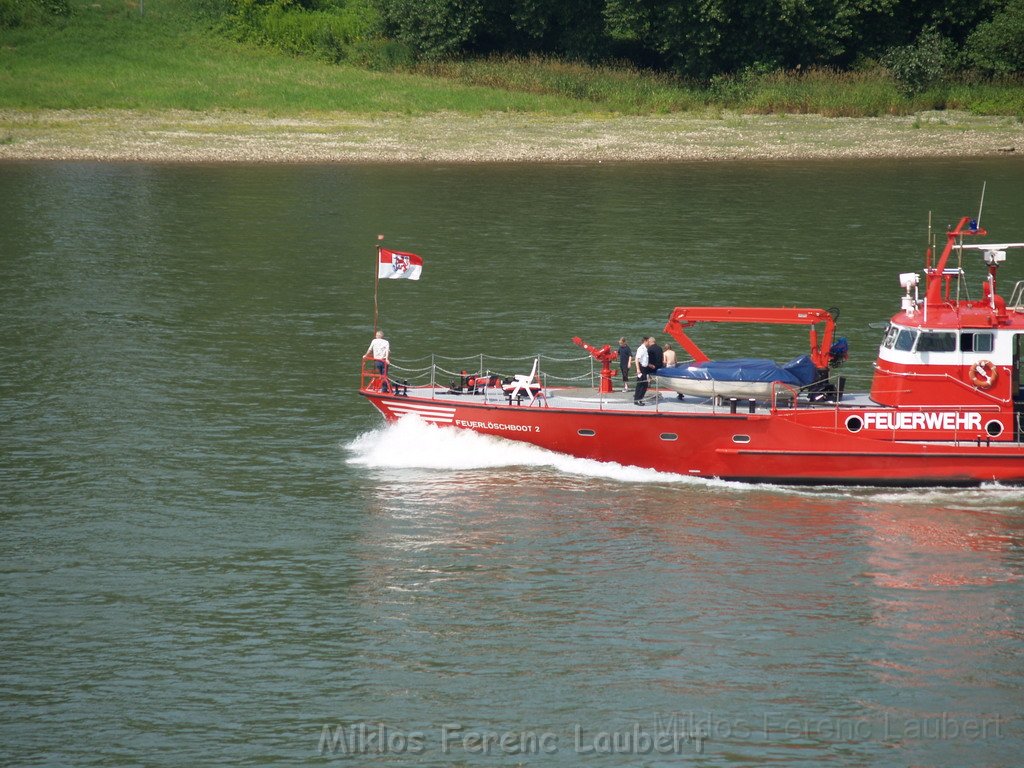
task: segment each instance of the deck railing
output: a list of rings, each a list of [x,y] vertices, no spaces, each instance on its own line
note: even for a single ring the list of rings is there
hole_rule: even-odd
[[[449,356],[434,354],[416,358],[393,360],[389,366],[386,377],[382,377],[375,369],[375,361],[370,358],[363,358],[360,384],[362,389],[379,391],[386,386],[428,387],[433,390],[466,389],[469,380],[478,381],[507,380],[516,375],[529,375],[535,360],[539,361],[535,380],[545,388],[555,386],[588,386],[597,388],[600,374],[591,355],[566,358],[540,354],[518,357],[500,357],[480,353],[467,356]],[[483,394],[494,387],[480,386]]]
[[[613,366],[613,393],[607,395],[600,393],[600,365],[590,356],[562,357],[540,354],[516,357],[501,357],[479,353],[465,356],[428,355],[417,358],[403,358],[391,362],[386,376],[379,375],[371,358],[364,358],[360,384],[364,390],[379,391],[386,385],[392,391],[415,387],[427,389],[434,395],[456,389],[464,392],[470,390],[483,397],[485,401],[503,402],[507,397],[499,382],[510,380],[515,374],[528,375],[532,368],[534,359],[538,361],[537,380],[544,390],[576,387],[592,390],[588,396],[596,399],[598,410],[610,406],[621,407],[624,401],[620,394],[622,385],[618,366]],[[775,410],[799,408],[804,390],[777,382],[768,399],[758,398],[754,408]],[[709,397],[713,411],[748,410],[751,406],[748,398]],[[663,404],[662,394],[674,395],[674,389],[660,387],[655,376],[648,391],[648,401],[657,411]],[[548,403],[539,397],[534,403],[543,406]],[[630,390],[636,386],[635,376],[630,379]]]

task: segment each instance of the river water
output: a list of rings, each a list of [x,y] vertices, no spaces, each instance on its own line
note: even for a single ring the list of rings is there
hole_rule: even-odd
[[[501,441],[409,423],[387,427],[355,393],[359,361],[372,333],[375,236],[426,261],[422,281],[381,284],[379,313],[397,359],[413,369],[424,354],[575,357],[574,334],[597,344],[659,331],[671,306],[690,304],[787,304],[841,308],[840,331],[851,340],[850,387],[865,388],[884,320],[899,307],[898,273],[919,269],[930,210],[937,230],[978,209],[982,183],[987,183],[982,223],[998,240],[1024,239],[1024,162],[1001,160],[545,166],[204,166],[39,163],[0,165],[0,305],[4,330],[0,363],[1,763],[13,765],[580,765],[749,765],[1010,766],[1024,754],[1024,583],[1024,498],[1018,488],[898,490],[740,486],[576,460]],[[708,344],[754,344],[759,356],[784,356],[795,340],[782,328],[706,339]],[[1003,268],[1004,285],[1024,278],[1024,262]]]

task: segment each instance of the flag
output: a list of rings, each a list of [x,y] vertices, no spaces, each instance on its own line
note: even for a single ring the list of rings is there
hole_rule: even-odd
[[[404,279],[419,280],[422,271],[423,265],[422,258],[414,254],[392,251],[380,247],[378,266],[378,278],[385,279]]]

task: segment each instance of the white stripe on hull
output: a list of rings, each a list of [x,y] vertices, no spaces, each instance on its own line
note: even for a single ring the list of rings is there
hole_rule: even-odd
[[[426,422],[452,424],[456,408],[452,407],[437,406],[410,402],[397,403],[392,401],[388,401],[383,404],[388,411],[399,417],[409,414],[415,414]]]

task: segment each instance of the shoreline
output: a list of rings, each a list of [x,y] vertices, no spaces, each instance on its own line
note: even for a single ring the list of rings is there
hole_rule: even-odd
[[[1024,125],[1014,117],[981,117],[962,112],[929,112],[916,115],[869,118],[830,118],[814,115],[675,114],[651,116],[586,115],[559,116],[525,113],[490,113],[479,115],[440,113],[413,116],[328,113],[276,116],[244,112],[89,110],[0,110],[0,160],[41,160],[199,163],[410,163],[635,162],[815,159],[854,159],[1024,156]]]

